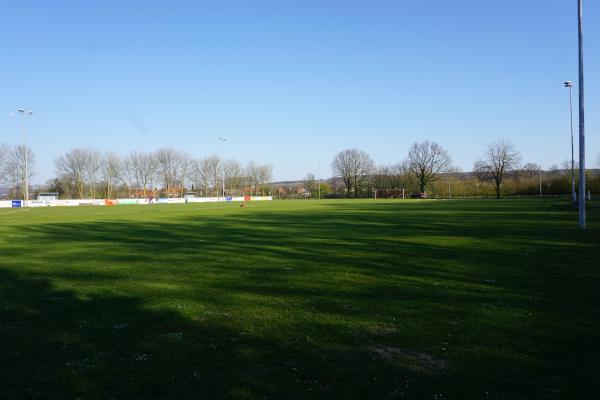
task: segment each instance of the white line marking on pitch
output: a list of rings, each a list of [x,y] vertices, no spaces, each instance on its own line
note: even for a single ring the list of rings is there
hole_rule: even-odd
[[[1,215],[5,215],[15,213],[22,212],[26,211],[23,209],[22,210],[18,210],[7,212],[0,214]]]

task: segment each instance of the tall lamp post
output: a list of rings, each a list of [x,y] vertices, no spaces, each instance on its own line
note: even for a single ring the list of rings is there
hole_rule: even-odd
[[[25,202],[24,206],[27,207],[29,199],[29,187],[28,164],[28,153],[27,128],[27,118],[35,114],[31,111],[27,111],[23,109],[18,109],[17,111],[24,116],[23,122],[24,148],[25,155],[24,153],[24,185],[24,190],[23,194]]]
[[[578,0],[578,51],[579,55],[578,59],[579,69],[579,147],[579,172],[580,176],[579,183],[579,199],[578,203],[579,215],[579,228],[586,228],[586,204],[585,206],[586,196],[585,167],[585,130],[584,95],[584,76],[583,53],[583,0]]]
[[[217,139],[220,141],[221,145],[221,154],[222,174],[222,192],[223,200],[225,200],[225,175],[224,154],[224,143],[229,139],[220,137]]]
[[[573,116],[572,93],[572,81],[565,81],[563,85],[569,89],[570,111],[570,120],[571,142],[571,165],[572,187],[572,198],[574,203],[578,202],[577,201],[575,186],[574,158],[574,145],[573,122]]]
[[[317,166],[317,174],[318,192],[318,200],[322,199],[321,198],[321,190],[320,173],[320,163],[318,163]]]
[[[539,171],[539,196],[542,197],[542,168],[540,164]]]

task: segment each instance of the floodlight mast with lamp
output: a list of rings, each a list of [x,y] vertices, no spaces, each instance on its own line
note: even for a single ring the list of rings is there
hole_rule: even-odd
[[[573,82],[569,80],[564,82],[564,86],[569,89],[570,119],[571,146],[571,166],[572,188],[572,199],[575,204],[577,202],[577,198],[575,186],[574,158],[574,145],[573,122],[573,115],[572,96],[572,92]]]
[[[23,115],[24,119],[23,125],[24,145],[24,177],[23,182],[24,186],[23,191],[24,203],[24,207],[27,207],[29,203],[29,186],[28,155],[29,152],[27,138],[27,117],[34,114],[31,110],[19,109],[16,111]]]

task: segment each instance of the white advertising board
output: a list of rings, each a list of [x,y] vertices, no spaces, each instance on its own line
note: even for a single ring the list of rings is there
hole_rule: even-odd
[[[224,202],[263,201],[272,200],[272,196],[238,196],[236,197],[224,197],[172,198],[160,198],[154,199],[153,203],[164,204],[202,203],[211,202]],[[108,200],[102,199],[70,199],[68,200],[29,200],[29,207],[69,206],[105,206]],[[115,199],[110,201],[113,205],[140,204],[148,204],[149,199]],[[0,203],[0,208],[12,208],[22,206],[22,201],[16,200],[2,200]],[[16,205],[14,203],[21,203]]]
[[[8,201],[0,201],[0,208],[12,208],[12,201],[10,200],[6,200]]]

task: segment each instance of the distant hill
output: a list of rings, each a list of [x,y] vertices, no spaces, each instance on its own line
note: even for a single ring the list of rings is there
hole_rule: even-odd
[[[291,181],[283,181],[273,182],[272,185],[275,186],[281,186],[285,187],[290,186],[296,186],[301,185],[305,182],[302,180],[295,180]]]
[[[301,179],[299,180],[291,180],[272,182],[272,186],[289,187],[303,187],[305,183],[305,180]],[[321,182],[331,184],[335,179],[336,178],[321,178]]]

